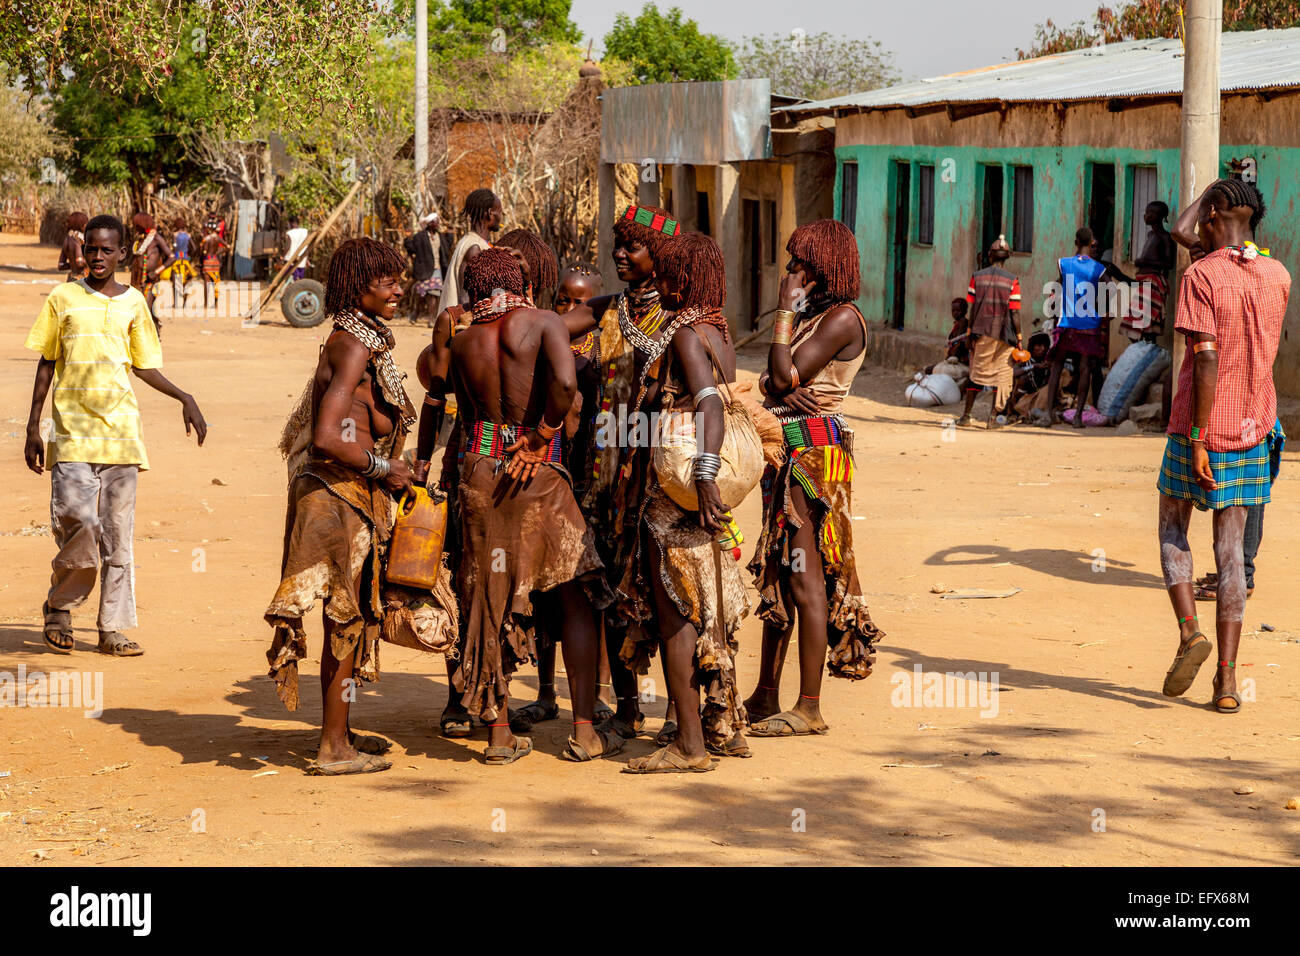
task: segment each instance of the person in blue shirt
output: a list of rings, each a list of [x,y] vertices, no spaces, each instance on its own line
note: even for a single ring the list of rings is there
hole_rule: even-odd
[[[1109,317],[1107,284],[1111,282],[1131,282],[1130,278],[1110,263],[1094,258],[1097,243],[1091,228],[1083,227],[1076,231],[1075,255],[1058,260],[1058,283],[1054,298],[1059,305],[1059,319],[1056,325],[1056,341],[1050,354],[1051,370],[1048,386],[1048,409],[1054,409],[1058,398],[1060,377],[1068,356],[1072,354],[1079,356],[1080,377],[1078,381],[1074,427],[1084,428],[1083,412],[1091,387],[1093,374],[1099,375],[1108,353]],[[1041,422],[1047,428],[1053,423],[1050,417]]]

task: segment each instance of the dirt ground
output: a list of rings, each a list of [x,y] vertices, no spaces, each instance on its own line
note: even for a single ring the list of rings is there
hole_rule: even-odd
[[[1300,857],[1300,812],[1283,809],[1300,791],[1300,627],[1285,582],[1300,553],[1300,525],[1291,524],[1300,462],[1289,453],[1267,522],[1256,593],[1248,606],[1238,675],[1255,693],[1235,718],[1207,710],[1212,666],[1179,701],[1159,694],[1177,633],[1160,578],[1153,517],[1160,436],[1030,429],[944,431],[945,411],[905,408],[902,373],[868,369],[847,408],[856,432],[858,570],[884,638],[875,675],[855,685],[827,678],[822,705],[832,733],[818,738],[752,741],[752,760],[725,760],[713,774],[643,778],[618,773],[628,757],[651,752],[644,737],[613,759],[584,766],[559,761],[569,715],[537,727],[534,754],[507,769],[483,766],[484,732],[469,741],[445,741],[435,729],[447,692],[442,659],[386,646],[383,679],[361,692],[354,727],[394,739],[395,768],[382,774],[332,780],[304,776],[320,711],[315,659],[303,668],[304,709],[284,712],[265,673],[269,630],[260,616],[277,582],[286,475],[275,446],[285,416],[313,367],[323,332],[273,323],[242,330],[237,319],[181,318],[165,325],[165,374],[196,395],[212,427],[202,450],[185,438],[177,405],[137,383],[153,469],[141,478],[135,534],[142,659],[111,659],[94,653],[94,598],[74,615],[79,647],[71,658],[45,652],[39,616],[54,548],[48,529],[49,480],[26,471],[21,454],[35,360],[21,345],[38,308],[55,283],[57,250],[0,234],[1,433],[0,672],[83,670],[103,674],[103,715],[94,720],[75,708],[9,708],[0,719],[0,862],[7,864],[816,864],[1295,864]],[[970,706],[918,706],[900,684],[914,670],[997,674],[996,716]],[[746,694],[754,687],[761,628],[752,616],[742,629],[739,665]],[[1006,599],[952,600],[931,592],[935,586],[1023,590]],[[410,370],[428,332],[402,323],[397,329],[401,365]],[[748,557],[757,536],[758,494],[739,511]],[[1193,521],[1198,571],[1210,560],[1208,519]],[[781,702],[795,703],[797,662],[786,668]],[[537,689],[531,667],[515,685],[526,700]],[[663,700],[647,705],[652,733],[662,720]]]

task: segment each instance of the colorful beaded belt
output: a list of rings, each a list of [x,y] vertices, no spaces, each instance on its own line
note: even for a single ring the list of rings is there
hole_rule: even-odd
[[[842,417],[838,415],[818,416],[780,418],[786,446],[791,449],[837,445],[841,442],[842,435],[845,430]]]
[[[507,457],[506,451],[521,437],[535,432],[536,428],[479,421],[470,424],[466,427],[464,440],[461,445],[461,454],[474,453],[502,460]],[[556,434],[551,441],[548,456],[549,461],[559,463],[562,459],[561,433]]]

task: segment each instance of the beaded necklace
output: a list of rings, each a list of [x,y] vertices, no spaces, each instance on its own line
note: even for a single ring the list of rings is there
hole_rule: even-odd
[[[398,370],[392,356],[395,339],[391,329],[379,320],[369,316],[358,309],[334,314],[333,319],[334,328],[350,334],[370,351],[374,372],[386,401],[398,411],[403,422],[408,429],[415,424],[416,418],[406,410],[411,406],[403,385],[404,373]]]
[[[624,336],[637,350],[647,354],[653,354],[656,348],[655,338],[661,329],[667,317],[658,300],[658,294],[656,290],[652,296],[644,296],[638,305],[648,304],[648,308],[638,317],[633,312],[629,293],[621,294],[618,301],[618,318]]]
[[[648,353],[654,345],[652,336],[659,331],[666,317],[659,303],[658,290],[652,286],[643,290],[625,289],[617,298],[617,310],[619,325],[625,339],[636,348]],[[600,415],[604,416],[603,421],[608,421],[613,409],[613,393],[619,365],[611,359],[605,366],[605,375],[600,390]],[[598,480],[601,472],[601,455],[596,453],[593,457],[592,478]],[[602,357],[597,356],[598,368]]]
[[[478,324],[492,321],[504,314],[518,308],[532,307],[532,303],[526,296],[504,293],[499,294],[483,299],[473,305],[471,324]]]
[[[1262,255],[1266,257],[1271,257],[1269,249],[1258,247],[1253,241],[1247,240],[1244,244],[1237,246],[1229,246],[1225,247],[1230,255],[1247,262],[1254,260],[1257,256]]]
[[[581,356],[586,354],[590,349],[595,337],[595,330],[593,329],[586,334],[583,338],[577,341],[571,341],[570,346],[572,353],[576,356]]]

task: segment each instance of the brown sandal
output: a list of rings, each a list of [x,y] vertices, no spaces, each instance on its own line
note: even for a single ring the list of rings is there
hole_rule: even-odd
[[[645,723],[645,714],[638,714],[633,723],[630,724],[616,715],[597,724],[596,728],[597,732],[613,733],[626,739],[633,739],[640,735]]]
[[[42,609],[44,619],[43,636],[46,644],[57,653],[64,654],[71,654],[74,648],[74,637],[71,625],[71,616],[69,610],[52,610],[46,602]]]
[[[484,752],[484,762],[489,765],[502,766],[510,764],[532,752],[532,743],[530,737],[515,736],[513,746],[489,746]]]
[[[830,731],[828,726],[816,727],[798,714],[791,711],[785,711],[767,718],[751,726],[747,735],[755,737],[783,737],[817,735],[825,735]]]
[[[689,761],[672,751],[666,746],[645,757],[633,758],[620,772],[633,774],[674,773],[695,773],[708,772],[716,769],[716,762],[707,753],[694,762]]]
[[[378,772],[390,769],[392,765],[390,761],[376,755],[363,753],[352,759],[322,763],[313,760],[304,771],[309,775],[322,775],[327,776],[361,774]]]
[[[753,752],[745,740],[743,734],[738,734],[721,745],[717,745],[710,741],[706,741],[706,749],[709,753],[724,757],[749,758],[753,756]]]
[[[660,731],[655,737],[654,742],[661,747],[667,747],[675,741],[678,731],[678,724],[674,721],[665,721]]]
[[[99,636],[98,649],[100,653],[120,657],[132,657],[144,655],[144,649],[138,644],[119,631],[106,632],[100,631]]]
[[[1176,655],[1166,675],[1162,689],[1164,696],[1177,697],[1185,693],[1192,685],[1201,666],[1208,657],[1212,646],[1210,640],[1202,632],[1197,631],[1190,640]]]
[[[378,736],[353,733],[349,742],[359,753],[371,755],[382,755],[388,752],[393,746],[392,742]]]
[[[626,739],[617,733],[604,733],[597,731],[602,747],[599,753],[590,753],[573,736],[569,737],[565,748],[560,755],[561,759],[572,762],[588,762],[614,755],[622,751],[626,743]]]

